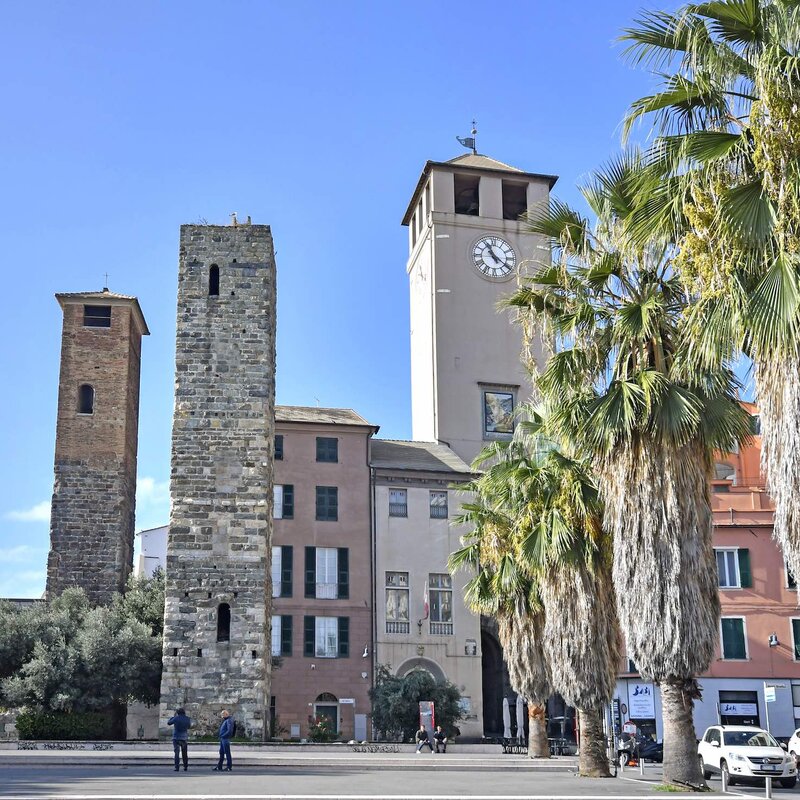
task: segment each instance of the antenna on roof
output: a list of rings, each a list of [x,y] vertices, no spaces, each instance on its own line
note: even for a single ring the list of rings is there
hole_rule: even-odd
[[[107,272],[103,274],[105,279],[104,281],[103,292],[109,292],[108,283],[108,274]]]
[[[462,146],[469,149],[471,148],[474,155],[477,155],[476,142],[477,129],[475,119],[472,120],[471,137],[460,137],[456,136],[457,139]]]

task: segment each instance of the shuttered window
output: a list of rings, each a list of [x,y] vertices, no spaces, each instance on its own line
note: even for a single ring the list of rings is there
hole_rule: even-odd
[[[740,617],[722,617],[721,622],[722,654],[722,659],[735,660],[743,660],[747,659],[745,624],[744,618]]]

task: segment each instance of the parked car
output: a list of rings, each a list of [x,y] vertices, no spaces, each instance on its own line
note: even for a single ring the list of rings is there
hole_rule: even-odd
[[[796,729],[789,740],[787,750],[795,759],[796,763],[800,761],[800,729]]]
[[[659,763],[663,763],[663,743],[655,741],[649,737],[641,736],[622,736],[618,742],[617,758],[620,766],[632,765],[638,763],[638,759]]]
[[[709,778],[712,773],[726,774],[728,784],[732,785],[736,782],[769,776],[777,779],[784,788],[795,787],[797,776],[797,767],[794,756],[787,754],[769,732],[754,726],[715,725],[707,729],[698,745],[698,755],[704,778]]]

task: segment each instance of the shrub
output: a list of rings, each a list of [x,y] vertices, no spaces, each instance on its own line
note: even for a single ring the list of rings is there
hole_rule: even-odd
[[[17,718],[16,725],[19,738],[23,740],[100,740],[115,739],[115,720],[112,712],[66,712],[22,711]]]
[[[314,718],[310,724],[308,738],[313,742],[329,742],[333,741],[337,738],[337,734],[333,729],[331,722],[327,717],[318,717]]]

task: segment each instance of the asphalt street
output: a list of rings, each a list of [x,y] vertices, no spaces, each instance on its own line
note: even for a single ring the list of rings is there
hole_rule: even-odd
[[[133,798],[150,800],[188,798],[251,800],[368,800],[455,800],[460,798],[502,800],[544,800],[548,798],[574,798],[612,800],[626,798],[666,796],[653,790],[659,777],[657,770],[650,770],[645,782],[634,776],[603,780],[579,778],[566,773],[522,773],[500,769],[475,772],[387,770],[332,769],[328,767],[278,768],[249,767],[229,773],[214,773],[204,764],[176,774],[170,766],[20,766],[6,765],[0,776],[0,797],[36,800],[75,798]],[[728,796],[764,797],[764,787],[737,787]],[[775,787],[774,797],[793,797],[797,792]],[[668,794],[670,798],[698,797],[690,794]],[[710,785],[718,792],[721,787],[717,779]]]

